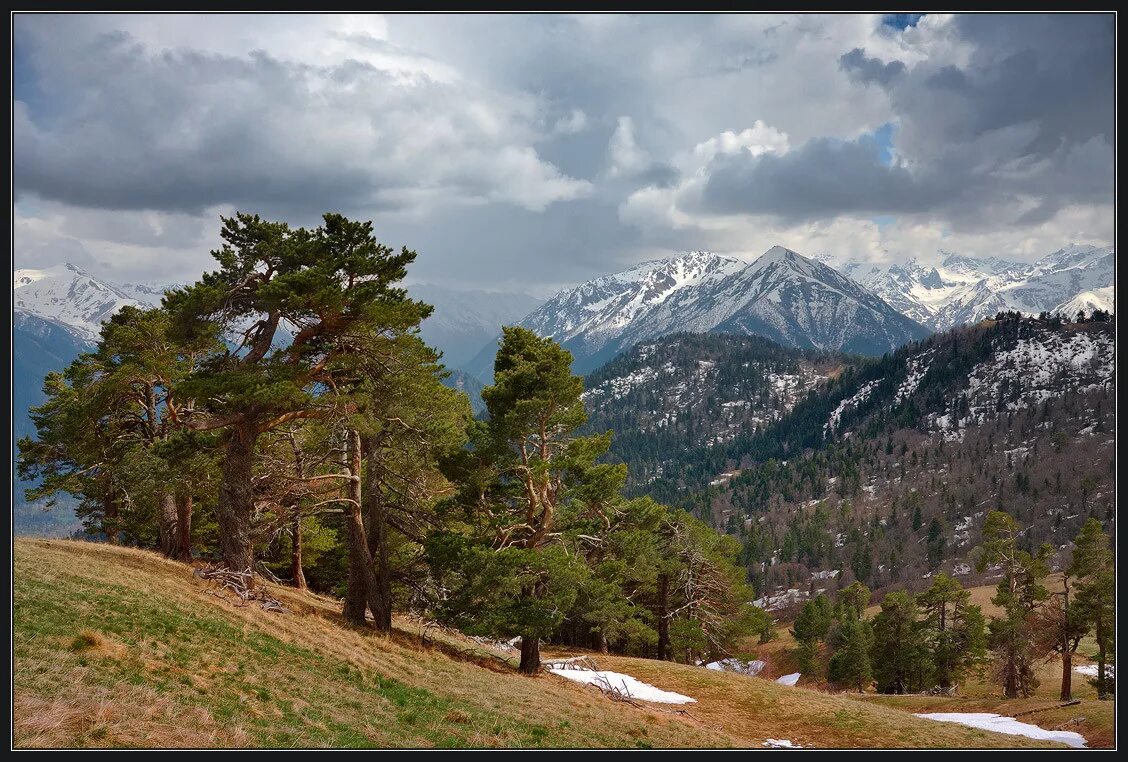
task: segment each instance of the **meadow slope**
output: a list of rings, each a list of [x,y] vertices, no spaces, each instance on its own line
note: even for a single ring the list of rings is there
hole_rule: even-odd
[[[278,615],[216,597],[211,584],[194,576],[190,568],[148,552],[65,540],[17,539],[14,544],[14,745],[21,747],[418,747],[760,747],[767,738],[784,738],[806,746],[1001,747],[1054,745],[915,718],[904,709],[683,665],[617,657],[598,657],[601,667],[628,673],[662,688],[692,695],[699,702],[682,707],[615,703],[596,690],[547,674],[534,678],[518,676],[498,655],[458,634],[437,632],[412,619],[398,618],[394,632],[386,636],[344,625],[337,601],[272,585],[271,590],[292,612]]]

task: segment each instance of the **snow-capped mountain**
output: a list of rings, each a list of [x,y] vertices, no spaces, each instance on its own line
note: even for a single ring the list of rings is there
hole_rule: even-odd
[[[45,269],[20,269],[13,272],[13,311],[33,316],[61,327],[83,342],[90,343],[97,341],[101,324],[122,307],[128,305],[147,307],[159,305],[164,290],[161,286],[118,284],[92,276],[77,266],[69,263]]]
[[[879,355],[908,341],[926,336],[928,331],[849,278],[827,266],[777,245],[750,264],[708,252],[694,251],[674,258],[643,263],[626,271],[600,277],[560,293],[522,320],[520,325],[553,338],[572,351],[578,372],[592,369],[639,342],[677,332],[719,332],[763,336],[791,347],[853,352]],[[488,377],[495,347],[491,342],[470,367],[484,378]]]
[[[959,325],[977,322],[998,312],[1014,310],[1033,316],[1044,311],[1076,314],[1078,309],[1114,310],[1114,248],[1086,245],[1070,245],[1033,263],[1020,263],[994,257],[980,259],[948,253],[937,265],[926,265],[915,260],[883,267],[849,261],[837,266],[841,272],[857,280],[904,314],[937,331]]]

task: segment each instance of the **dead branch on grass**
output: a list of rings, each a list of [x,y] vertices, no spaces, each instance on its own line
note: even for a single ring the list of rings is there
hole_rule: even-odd
[[[261,589],[253,586],[253,573],[251,569],[239,572],[222,565],[212,564],[195,570],[193,575],[211,582],[217,586],[207,592],[239,607],[245,607],[253,601],[257,602],[262,610],[277,613],[292,613],[281,602]]]

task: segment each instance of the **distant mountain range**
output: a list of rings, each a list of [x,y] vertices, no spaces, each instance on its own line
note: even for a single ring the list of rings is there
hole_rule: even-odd
[[[875,266],[853,261],[827,262],[882,298],[900,312],[936,331],[979,321],[1003,311],[1018,311],[1032,316],[1047,311],[1075,315],[1081,308],[1088,313],[1097,308],[1114,312],[1115,256],[1113,246],[1070,245],[1031,263],[1019,263],[992,257],[982,259],[950,254],[933,266],[914,261],[886,266]]]
[[[835,269],[777,245],[750,264],[708,252],[691,252],[674,258],[644,263],[625,271],[593,279],[573,289],[564,290],[520,321],[520,325],[557,340],[575,355],[574,370],[586,373],[640,342],[677,332],[705,333],[712,332],[762,336],[789,347],[879,355],[930,333],[928,329],[897,311],[878,296]],[[491,374],[494,344],[485,347],[466,369],[486,381]]]

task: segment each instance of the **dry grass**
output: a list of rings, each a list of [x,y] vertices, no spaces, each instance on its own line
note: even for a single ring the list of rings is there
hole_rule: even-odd
[[[1038,664],[1035,671],[1040,684],[1033,695],[1025,699],[1005,699],[999,685],[990,681],[982,674],[972,676],[954,697],[912,695],[908,696],[844,693],[838,694],[852,701],[885,706],[911,712],[993,712],[1007,716],[1038,710],[1018,719],[1051,730],[1072,730],[1084,736],[1090,748],[1111,748],[1115,746],[1114,702],[1096,700],[1096,692],[1085,676],[1074,672],[1072,679],[1072,698],[1081,700],[1080,704],[1058,709],[1061,680],[1061,661],[1056,657]],[[790,622],[777,625],[777,638],[768,644],[760,645],[750,641],[745,647],[767,663],[762,675],[771,678],[799,670],[793,654],[797,644],[789,632]],[[988,617],[999,615],[1000,609],[990,601],[996,591],[994,585],[970,587],[971,602],[982,607]],[[1074,657],[1074,665],[1089,663],[1096,649],[1093,638],[1085,638]],[[823,691],[830,691],[827,686],[804,677],[800,684]],[[1046,584],[1052,591],[1060,586],[1060,573],[1049,576]],[[866,615],[872,617],[881,609],[878,604],[867,608]]]
[[[652,704],[639,708],[609,700],[596,690],[548,674],[533,679],[517,675],[493,652],[456,633],[436,633],[411,620],[398,619],[390,636],[344,625],[338,601],[275,586],[270,589],[294,613],[274,614],[220,600],[187,567],[146,552],[88,543],[20,539],[15,542],[14,629],[14,745],[22,747],[150,746],[155,747],[467,747],[757,747],[769,736],[812,746],[872,746],[965,747],[1022,745],[1021,739],[917,719],[901,709],[688,666],[626,658],[597,657],[601,665],[699,699],[686,709]]]
[[[114,689],[97,689],[88,693],[47,698],[17,689],[13,703],[14,729],[17,746],[21,748],[94,747],[112,748],[131,747],[191,748],[247,746],[248,740],[244,733],[220,726],[210,712],[200,707],[185,707],[149,688],[121,685]]]
[[[625,673],[662,688],[694,697],[697,703],[684,706],[703,726],[741,737],[744,746],[759,747],[768,738],[787,739],[809,748],[889,747],[894,748],[1006,747],[1047,745],[1029,740],[919,719],[901,709],[856,701],[847,696],[798,687],[781,686],[770,680],[702,669],[698,667],[622,657],[595,656],[601,667]]]

